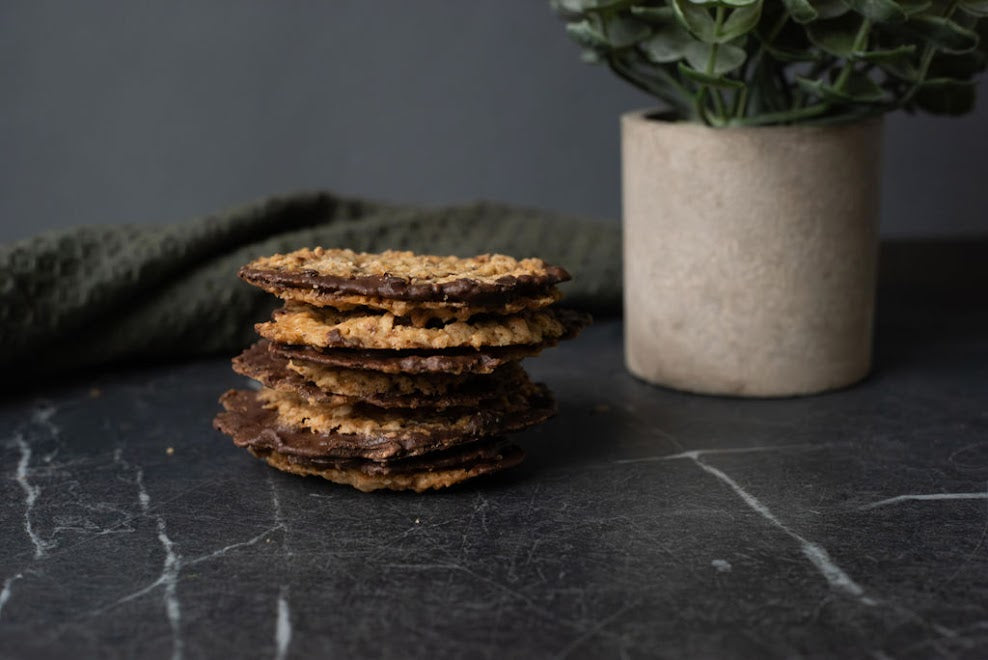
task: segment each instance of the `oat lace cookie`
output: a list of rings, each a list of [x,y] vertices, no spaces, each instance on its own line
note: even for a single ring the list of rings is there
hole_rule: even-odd
[[[430,490],[445,488],[469,479],[514,467],[522,462],[525,452],[516,445],[507,445],[502,442],[486,443],[480,448],[446,450],[442,458],[409,459],[387,463],[360,460],[310,459],[268,450],[248,449],[252,454],[279,470],[304,476],[318,476],[335,483],[353,486],[364,493],[382,489],[395,490],[409,490],[420,493]]]
[[[412,410],[396,409],[362,405],[358,403],[341,405],[309,402],[293,393],[265,388],[255,394],[257,400],[265,409],[275,412],[278,423],[283,426],[308,430],[314,433],[333,433],[365,436],[375,438],[411,435],[441,435],[453,433],[465,438],[495,435],[519,429],[520,415],[539,407],[550,413],[554,411],[548,391],[542,386],[529,383],[527,387],[514,390],[488,402],[483,408],[474,407],[441,409],[419,408]]]
[[[407,350],[369,350],[345,348],[322,349],[305,346],[270,343],[269,350],[274,354],[294,361],[298,360],[337,367],[359,368],[389,374],[491,374],[504,365],[537,355],[543,350],[556,345],[558,340],[550,340],[541,344],[494,347],[451,349],[435,351],[413,349]]]
[[[527,297],[540,298],[554,295],[553,286],[571,278],[563,268],[548,264],[538,258],[518,259],[504,255],[488,254],[465,258],[452,256],[418,255],[412,252],[386,251],[378,254],[360,253],[351,250],[314,248],[259,258],[242,267],[239,274],[242,279],[273,294],[291,299],[295,292],[314,291],[325,297],[308,296],[303,302],[332,305],[333,296],[338,296],[341,305],[372,305],[378,300],[412,301],[422,303],[458,303],[497,305]],[[360,302],[345,297],[356,296]]]
[[[214,427],[231,437],[236,445],[258,451],[270,451],[312,459],[360,459],[385,462],[417,456],[427,457],[433,453],[518,431],[546,420],[555,414],[555,402],[545,390],[530,401],[531,406],[510,412],[479,411],[470,424],[454,428],[455,416],[447,426],[437,420],[429,427],[408,426],[385,431],[375,431],[372,424],[363,432],[349,433],[332,430],[317,432],[309,428],[292,425],[291,420],[280,418],[280,411],[268,408],[256,391],[230,390],[219,399],[224,409],[214,420]]]
[[[331,366],[302,359],[289,359],[269,350],[268,342],[261,340],[233,359],[233,367],[236,372],[258,381],[269,388],[295,394],[311,403],[352,404],[361,402],[385,408],[409,408],[426,407],[439,409],[479,405],[502,396],[508,392],[532,385],[526,373],[516,361],[501,366],[489,376],[467,373],[388,374],[366,369]]]
[[[535,344],[556,340],[568,333],[568,327],[553,309],[526,312],[514,315],[475,317],[466,322],[458,321],[421,328],[401,323],[401,318],[389,313],[360,314],[343,312],[330,308],[320,308],[300,303],[289,302],[282,308],[274,311],[273,320],[255,325],[256,331],[263,337],[278,344],[300,344],[318,348],[339,347],[374,349],[441,349],[467,347],[475,348]]]
[[[434,321],[467,321],[473,316],[485,314],[513,314],[533,309],[537,309],[551,305],[562,298],[562,293],[556,288],[552,288],[542,295],[515,299],[496,304],[485,304],[454,302],[420,302],[361,296],[328,294],[317,289],[292,289],[279,288],[271,291],[286,301],[304,303],[319,307],[331,307],[340,311],[385,311],[405,319],[414,327],[424,327]]]

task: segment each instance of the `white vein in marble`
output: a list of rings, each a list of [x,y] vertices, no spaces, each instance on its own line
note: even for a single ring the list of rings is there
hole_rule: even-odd
[[[804,555],[814,566],[832,588],[857,599],[864,605],[875,605],[876,601],[866,595],[863,588],[838,566],[822,546],[805,538],[780,521],[762,502],[742,488],[735,480],[722,471],[703,462],[698,455],[690,457],[701,469],[714,476],[731,488],[750,508],[798,543]]]
[[[178,598],[177,587],[182,564],[181,557],[175,552],[175,545],[168,535],[166,521],[162,515],[156,515],[156,524],[157,538],[165,553],[161,573],[156,581],[144,588],[117,601],[116,605],[132,600],[153,590],[159,586],[163,586],[163,598],[166,615],[172,632],[172,660],[179,660],[183,657],[184,645],[181,628],[181,604]],[[132,467],[134,471],[134,482],[138,492],[138,502],[142,513],[146,515],[150,513],[151,498],[145,485],[143,468],[130,465],[122,456],[122,449],[117,448],[113,456],[114,462],[126,467]]]
[[[37,425],[45,428],[50,434],[53,439],[59,439],[61,431],[60,427],[53,422],[52,418],[59,409],[52,405],[41,405],[34,410],[32,414],[32,422]]]
[[[175,543],[168,535],[166,521],[162,515],[153,516],[156,522],[156,536],[164,552],[162,571],[156,580],[142,588],[118,599],[107,608],[100,609],[97,613],[115,607],[143,596],[161,587],[164,607],[172,634],[172,660],[180,660],[184,655],[184,638],[182,632],[182,609],[178,594],[178,590],[182,569],[191,566],[219,558],[236,549],[255,545],[279,529],[284,529],[284,522],[280,520],[280,507],[277,515],[279,520],[274,526],[263,531],[252,538],[242,542],[233,543],[206,554],[188,559],[183,558],[176,550]],[[134,483],[138,492],[137,496],[141,511],[145,515],[151,514],[151,498],[144,481],[144,472],[141,467],[133,466],[123,458],[122,449],[117,448],[113,455],[114,462],[134,471]],[[286,599],[283,607],[279,602],[279,607],[284,609],[284,616],[279,612],[279,626],[282,615],[287,623],[289,619],[286,588],[281,596]],[[290,640],[290,629],[285,639]]]
[[[23,577],[22,573],[19,573],[7,579],[6,579],[0,592],[0,620],[2,620],[2,616],[3,610],[6,604],[11,597],[13,585],[15,581]]]
[[[868,510],[909,501],[963,500],[967,500],[988,499],[988,492],[961,492],[959,493],[908,494],[891,497],[861,506],[858,510]]]
[[[177,594],[177,588],[181,566],[181,559],[174,549],[174,542],[167,536],[166,524],[163,516],[157,516],[157,536],[165,552],[165,556],[160,581],[164,588],[164,600],[167,617],[172,630],[173,640],[172,660],[180,660],[183,656],[184,642],[181,629],[181,606]]]
[[[613,461],[617,464],[627,464],[668,461],[688,459],[695,460],[704,455],[729,454],[737,454],[806,449],[816,449],[831,448],[835,446],[831,444],[816,444],[805,443],[801,444],[777,445],[730,448],[716,448],[693,450],[676,453]]]
[[[288,596],[288,586],[282,586],[277,601],[277,615],[275,633],[276,654],[275,655],[276,660],[283,660],[286,656],[291,641],[292,633],[291,617]]]
[[[286,657],[291,642],[293,631],[289,599],[289,586],[283,582],[280,586],[276,607],[275,636],[275,660],[282,660]],[[267,477],[272,499],[272,507],[275,525],[274,529],[281,529],[283,533],[281,550],[287,560],[293,555],[288,544],[287,526],[283,516],[280,498],[276,484],[270,472]]]
[[[33,451],[23,432],[17,432],[13,437],[13,443],[17,448],[19,456],[14,475],[14,480],[24,492],[24,504],[23,527],[34,548],[33,555],[34,560],[43,559],[57,544],[54,538],[44,539],[35,528],[33,521],[33,515],[38,501],[42,493],[42,488],[30,480],[34,471],[31,466]],[[58,409],[51,405],[36,407],[32,412],[29,425],[40,426],[47,430],[52,440],[58,440],[60,436],[60,429],[51,419]],[[0,615],[11,597],[14,582],[23,577],[23,573],[19,572],[5,580],[0,595]],[[49,465],[58,451],[58,446],[42,459]],[[66,527],[55,527],[54,534]]]
[[[192,566],[221,557],[233,550],[255,545],[262,540],[266,539],[269,535],[283,528],[279,525],[266,529],[254,537],[245,541],[231,544],[207,554],[180,562],[182,567]]]
[[[16,434],[15,442],[20,452],[20,457],[16,468],[15,479],[25,493],[24,504],[25,508],[24,515],[24,528],[34,547],[34,558],[39,559],[45,556],[48,550],[55,546],[53,542],[42,539],[33,526],[32,517],[35,505],[42,492],[41,487],[33,484],[29,481],[32,451],[22,434]]]

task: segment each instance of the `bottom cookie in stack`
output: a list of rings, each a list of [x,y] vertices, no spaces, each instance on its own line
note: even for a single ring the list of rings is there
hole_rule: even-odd
[[[249,449],[252,454],[266,461],[271,467],[303,476],[319,476],[336,483],[349,485],[366,492],[382,489],[423,491],[448,487],[466,480],[516,466],[522,462],[524,455],[522,448],[502,440],[491,440],[475,443],[426,456],[382,462],[323,458],[308,459],[271,451]]]
[[[221,399],[224,410],[215,420],[216,427],[273,467],[293,473],[318,476],[365,491],[382,489],[423,491],[447,486],[519,464],[525,455],[521,449],[505,440],[502,435],[543,422],[555,413],[555,404],[546,387],[532,383],[517,362],[506,363],[489,374],[462,374],[388,375],[368,370],[329,367],[315,362],[287,358],[262,341],[234,359],[235,370],[264,384],[260,391],[230,390]]]

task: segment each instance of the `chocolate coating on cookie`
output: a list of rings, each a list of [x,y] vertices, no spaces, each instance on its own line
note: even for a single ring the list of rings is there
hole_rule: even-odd
[[[439,409],[476,406],[503,397],[506,393],[532,387],[527,375],[516,363],[508,363],[489,375],[469,374],[458,376],[442,373],[411,376],[401,374],[391,375],[360,369],[330,367],[300,360],[301,364],[311,366],[313,370],[335,370],[342,375],[337,379],[344,383],[348,378],[356,380],[365,374],[371,379],[384,382],[400,379],[411,381],[412,387],[418,380],[423,389],[428,387],[430,391],[406,392],[395,389],[371,390],[367,388],[354,387],[345,391],[335,391],[321,388],[317,383],[307,379],[296,370],[284,356],[269,350],[268,342],[261,340],[233,359],[233,367],[236,372],[259,381],[268,387],[282,391],[293,392],[309,402],[339,404],[365,403],[383,408],[426,408]]]
[[[402,474],[468,467],[479,462],[494,462],[501,463],[515,455],[524,455],[518,447],[502,437],[496,437],[458,445],[452,448],[423,455],[383,461],[374,461],[362,459],[344,459],[321,457],[305,457],[288,454],[281,454],[287,461],[297,465],[302,465],[316,469],[329,468],[361,471],[363,474],[380,476]],[[260,457],[274,452],[268,450],[256,450],[254,453]]]
[[[288,359],[308,361],[330,366],[365,369],[392,374],[417,374],[438,373],[459,374],[466,373],[489,374],[505,364],[536,355],[544,349],[555,345],[558,341],[551,341],[538,345],[498,347],[488,347],[477,350],[471,349],[448,349],[440,351],[410,350],[384,350],[337,348],[320,350],[312,347],[271,343],[269,349],[273,353]]]
[[[470,373],[489,374],[505,364],[537,355],[543,350],[555,346],[559,341],[575,337],[591,320],[590,314],[566,309],[554,309],[555,318],[564,325],[564,333],[561,337],[549,339],[537,344],[498,346],[483,346],[479,348],[462,347],[432,350],[424,349],[404,349],[400,350],[345,348],[318,348],[310,346],[270,343],[270,351],[287,359],[308,361],[336,367],[363,369],[394,374],[400,373],[411,374],[440,373],[457,374]]]
[[[563,268],[547,264],[540,259],[519,260],[503,255],[482,255],[466,258],[419,255],[409,252],[387,251],[379,254],[357,253],[350,250],[328,250],[318,248],[300,250],[287,254],[260,258],[241,268],[239,274],[243,280],[267,290],[283,288],[316,289],[325,292],[423,302],[460,302],[490,305],[502,303],[521,296],[532,296],[547,292],[556,284],[570,279],[569,273]]]
[[[333,308],[315,307],[307,304],[290,301],[282,308],[275,310],[270,321],[256,324],[255,329],[263,338],[279,343],[307,345],[322,348],[353,348],[387,350],[440,350],[463,347],[478,349],[489,346],[537,345],[565,336],[569,330],[558,314],[559,310],[552,307],[506,316],[478,316],[464,322],[456,321],[428,327],[416,327],[389,313],[342,312]]]
[[[524,453],[519,447],[512,445],[502,446],[498,443],[497,449],[466,449],[462,456],[443,456],[446,452],[416,459],[384,463],[376,463],[368,461],[352,461],[340,463],[318,459],[308,459],[276,452],[251,449],[249,451],[276,469],[304,476],[319,476],[336,483],[349,485],[366,492],[383,489],[421,492],[448,487],[472,478],[513,467],[523,461]]]
[[[240,390],[230,390],[221,397],[220,401],[225,409],[214,418],[214,427],[232,438],[236,445],[257,450],[270,450],[285,454],[308,457],[357,458],[380,461],[419,455],[448,448],[483,438],[523,429],[546,420],[555,413],[555,404],[545,387],[539,387],[538,393],[529,400],[529,407],[509,414],[493,409],[478,410],[471,426],[454,430],[433,429],[425,432],[412,425],[402,431],[371,434],[341,433],[315,433],[306,429],[282,424],[276,412],[264,407],[256,392]]]

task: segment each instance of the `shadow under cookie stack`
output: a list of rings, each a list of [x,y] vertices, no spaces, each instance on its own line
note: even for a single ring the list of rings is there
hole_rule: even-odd
[[[232,360],[234,370],[261,383],[260,390],[230,390],[220,399],[225,411],[218,414],[213,425],[274,468],[302,475],[316,475],[366,491],[381,489],[426,491],[517,465],[525,455],[502,436],[542,422],[555,414],[555,403],[545,385],[532,383],[519,361],[576,334],[589,322],[589,316],[554,306],[561,296],[556,284],[570,278],[566,271],[537,259],[516,260],[500,254],[469,258],[441,257],[391,251],[375,254],[317,248],[257,259],[240,269],[240,278],[286,301],[270,321],[254,326],[263,339]]]

